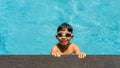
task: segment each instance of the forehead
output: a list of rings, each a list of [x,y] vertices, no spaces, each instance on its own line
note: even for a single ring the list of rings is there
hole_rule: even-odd
[[[72,33],[70,32],[66,29],[65,30],[61,30],[58,32],[65,33]]]

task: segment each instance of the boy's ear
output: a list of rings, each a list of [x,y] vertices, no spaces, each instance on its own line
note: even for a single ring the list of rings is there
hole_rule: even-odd
[[[73,35],[70,37],[73,38],[75,36]]]
[[[57,39],[58,39],[57,36],[58,35],[55,35]]]

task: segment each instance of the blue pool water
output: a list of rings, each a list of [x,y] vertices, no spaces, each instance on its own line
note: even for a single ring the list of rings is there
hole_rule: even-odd
[[[88,54],[112,54],[112,55],[116,54],[120,54],[120,0],[0,0],[0,54],[49,54],[52,47],[52,46],[58,42],[56,38],[55,37],[57,26],[64,22],[67,22],[73,26],[74,32],[74,38],[71,42],[75,43],[80,47],[81,51],[85,52]]]

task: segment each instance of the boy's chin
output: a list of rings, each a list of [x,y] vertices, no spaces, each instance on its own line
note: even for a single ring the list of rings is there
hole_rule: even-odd
[[[67,45],[69,43],[65,42],[62,42],[61,45]]]

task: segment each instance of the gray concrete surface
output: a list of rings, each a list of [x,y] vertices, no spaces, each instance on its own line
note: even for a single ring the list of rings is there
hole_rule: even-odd
[[[77,56],[73,55],[69,56],[63,56],[59,58],[56,58],[52,56],[48,55],[0,55],[0,68],[120,68],[120,55],[89,55],[84,59],[78,59]]]

